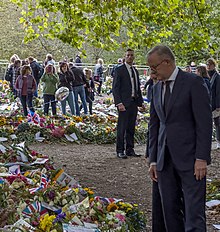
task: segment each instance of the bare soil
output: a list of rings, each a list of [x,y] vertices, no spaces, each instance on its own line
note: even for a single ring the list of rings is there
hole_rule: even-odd
[[[54,163],[56,168],[63,167],[65,171],[79,181],[82,186],[92,188],[99,196],[108,197],[112,197],[120,199],[124,199],[124,201],[132,203],[137,203],[142,211],[146,214],[147,222],[147,226],[146,231],[151,231],[151,181],[148,175],[148,165],[144,156],[145,152],[145,145],[136,145],[135,150],[137,154],[142,154],[142,157],[130,157],[127,159],[117,159],[115,152],[115,145],[95,145],[91,144],[87,145],[83,144],[79,145],[75,144],[59,145],[61,144],[45,144],[41,143],[31,145],[30,148],[54,158]],[[212,151],[212,163],[209,167],[208,179],[220,178],[220,151]],[[208,232],[216,231],[211,224],[220,224],[220,215],[214,213],[210,210],[207,210],[207,216]]]

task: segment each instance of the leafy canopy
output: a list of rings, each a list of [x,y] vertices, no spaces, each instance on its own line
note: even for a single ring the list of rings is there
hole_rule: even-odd
[[[95,47],[110,51],[122,47],[129,46],[133,48],[137,48],[150,47],[159,43],[165,43],[176,49],[182,57],[190,53],[196,53],[202,50],[209,54],[216,54],[219,50],[219,36],[220,29],[218,20],[220,5],[219,1],[213,0],[115,0],[20,0],[10,0],[22,8],[22,16],[20,20],[26,32],[26,41],[33,40],[41,36],[48,38],[57,38],[75,48],[82,49],[85,43]]]

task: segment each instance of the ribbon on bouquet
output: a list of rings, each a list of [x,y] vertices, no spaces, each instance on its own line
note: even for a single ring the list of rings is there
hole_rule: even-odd
[[[49,182],[49,179],[48,179],[46,174],[41,174],[41,182],[39,187],[37,187],[29,189],[29,192],[32,194],[40,190],[41,189],[42,189],[46,188]]]

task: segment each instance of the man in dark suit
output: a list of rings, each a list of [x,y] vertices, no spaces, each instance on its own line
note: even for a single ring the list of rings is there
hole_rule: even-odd
[[[180,69],[176,67],[175,58],[172,51],[166,46],[160,45],[155,47],[148,53],[147,62],[151,69],[154,70],[156,76],[159,81],[153,88],[153,98],[151,103],[151,107],[149,127],[149,154],[150,166],[149,173],[153,181],[157,181],[159,189],[164,217],[166,232],[206,232],[205,205],[206,181],[207,166],[211,160],[210,156],[212,131],[212,118],[209,95],[203,79],[193,74],[184,72]]]
[[[138,71],[136,69],[133,65],[134,58],[135,58],[133,49],[127,49],[125,56],[125,63],[117,67],[115,70],[113,82],[113,88],[112,88],[115,105],[117,106],[118,110],[118,117],[116,147],[117,157],[125,159],[128,156],[140,156],[135,153],[134,148],[134,142],[135,124],[138,110],[138,106],[143,108],[143,100],[140,88],[139,77]]]

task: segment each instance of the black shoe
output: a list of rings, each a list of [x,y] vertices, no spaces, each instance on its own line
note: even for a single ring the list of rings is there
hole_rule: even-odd
[[[117,153],[117,156],[118,158],[127,159],[127,155],[123,153]]]
[[[131,152],[126,153],[127,156],[140,157],[142,156],[139,154],[137,154],[133,151]]]

